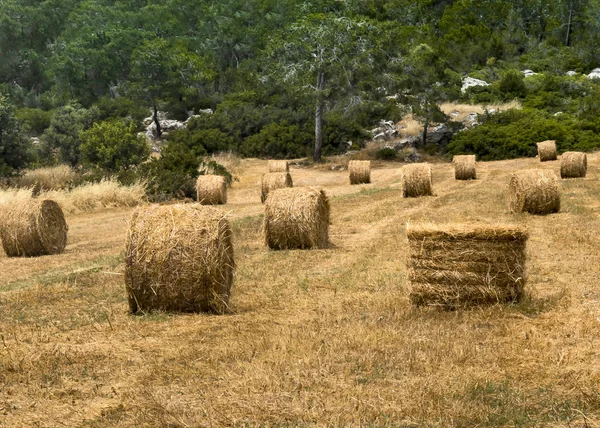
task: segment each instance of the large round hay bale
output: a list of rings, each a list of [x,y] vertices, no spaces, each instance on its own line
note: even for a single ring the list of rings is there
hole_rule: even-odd
[[[366,184],[371,182],[370,178],[371,168],[371,161],[350,160],[348,164],[349,177],[351,185],[360,184]]]
[[[538,154],[541,162],[557,160],[557,153],[556,144],[554,140],[548,140],[541,142],[537,143]]]
[[[31,199],[12,203],[0,209],[0,237],[6,255],[10,257],[32,257],[36,256],[58,254],[64,251],[67,241],[67,234],[68,228],[62,210],[58,204],[51,200]]]
[[[469,180],[476,179],[476,155],[458,155],[453,157],[453,161],[455,168],[455,180]]]
[[[517,301],[522,297],[526,278],[525,270],[527,231],[519,227],[495,225],[491,226],[454,225],[448,226],[426,225],[415,226],[409,225],[406,230],[409,243],[409,279],[411,283],[410,300],[416,305],[442,306],[449,308]]]
[[[513,174],[510,180],[508,192],[508,204],[509,212],[513,213],[526,212],[533,214],[546,214],[558,212],[560,209],[560,194],[558,184],[558,179],[555,173],[551,171],[541,170],[525,170]]]
[[[225,177],[218,175],[199,175],[196,182],[197,201],[204,205],[226,204],[227,200],[227,187]]]
[[[138,208],[131,217],[126,244],[125,281],[131,313],[159,310],[174,312],[224,312],[227,308],[232,285],[235,265],[230,224],[226,217],[215,208],[192,204],[176,204],[165,206],[155,205]]]
[[[561,155],[561,178],[582,178],[586,176],[587,170],[587,155],[582,152],[566,152]]]
[[[293,182],[290,174],[286,172],[277,172],[273,173],[269,173],[265,174],[261,177],[261,202],[264,203],[269,193],[270,192],[277,189],[289,187],[293,187]]]
[[[269,173],[278,172],[289,172],[289,164],[287,160],[269,160],[268,163],[268,171]]]
[[[432,182],[432,173],[430,165],[426,163],[418,163],[414,164],[406,165],[402,168],[402,181],[403,197],[410,197],[431,196],[433,195]]]
[[[270,192],[265,203],[264,230],[266,243],[269,248],[277,250],[282,249],[289,249],[326,248],[328,244],[329,216],[329,201],[324,191],[319,188],[288,188],[280,189]]]

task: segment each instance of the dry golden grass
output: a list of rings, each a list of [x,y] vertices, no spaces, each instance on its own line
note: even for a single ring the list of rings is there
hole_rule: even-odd
[[[437,197],[403,199],[398,164],[389,163],[372,170],[373,185],[349,186],[346,172],[294,168],[296,186],[319,185],[326,188],[331,201],[330,249],[322,250],[267,251],[261,234],[262,212],[256,183],[266,168],[266,161],[243,160],[240,181],[230,191],[229,205],[216,207],[231,216],[237,267],[230,303],[232,315],[129,315],[123,276],[123,255],[127,220],[133,210],[121,208],[92,213],[67,214],[70,238],[65,253],[36,260],[0,258],[0,426],[183,427],[259,425],[268,426],[600,426],[600,268],[596,256],[600,243],[598,154],[591,154],[588,174],[584,180],[562,180],[562,212],[543,217],[526,214],[508,215],[506,193],[510,175],[517,170],[559,167],[533,159],[478,163],[478,181],[455,181],[452,164],[432,164]],[[408,298],[405,222],[477,223],[481,220],[522,225],[529,229],[526,296],[522,303],[458,311],[413,308]]]
[[[54,167],[49,167],[26,171],[24,175],[18,178],[16,185],[22,188],[28,188],[39,184],[41,190],[55,190],[66,189],[76,179],[78,174],[70,167],[67,165],[61,165]]]
[[[140,182],[132,185],[126,186],[120,184],[115,180],[104,180],[98,183],[93,183],[77,187],[70,191],[66,190],[62,190],[42,191],[37,198],[44,199],[50,199],[56,201],[64,211],[70,213],[95,211],[101,209],[121,207],[133,207],[145,201],[145,184]],[[32,193],[32,189],[28,188],[23,189],[11,188],[4,190],[0,189],[0,205],[25,200],[31,198]]]

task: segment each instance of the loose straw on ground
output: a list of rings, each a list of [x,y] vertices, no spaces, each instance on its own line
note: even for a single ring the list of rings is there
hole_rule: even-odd
[[[515,226],[427,225],[413,226],[408,224],[407,233],[410,254],[409,261],[409,279],[411,284],[410,301],[416,305],[439,306],[450,308],[518,301],[522,296],[526,278],[525,265],[526,255],[525,251],[528,234],[524,229]]]
[[[59,205],[51,200],[27,199],[0,206],[0,237],[5,253],[10,257],[32,257],[36,256],[58,254],[64,251],[67,241],[67,234],[68,228],[62,211]]]
[[[556,144],[554,140],[548,140],[541,142],[537,143],[538,154],[541,162],[557,160],[557,153]]]
[[[582,152],[566,152],[561,155],[561,178],[585,178],[587,171],[587,155]]]
[[[128,231],[126,248],[125,281],[131,313],[158,310],[174,312],[195,312],[204,311],[221,313],[226,311],[233,280],[235,266],[230,225],[226,217],[215,208],[192,204],[178,204],[166,206],[153,205],[139,208],[133,213]]]
[[[227,204],[227,189],[225,177],[218,175],[199,175],[196,183],[197,201],[204,205]]]
[[[453,161],[455,169],[455,180],[472,180],[476,179],[476,155],[458,155],[453,157]]]
[[[264,231],[266,244],[269,248],[277,250],[284,249],[295,249],[326,248],[328,244],[329,216],[329,200],[322,189],[309,187],[310,188],[288,188],[280,189],[270,192],[265,203]]]
[[[558,178],[554,172],[545,170],[525,170],[513,174],[509,182],[508,195],[508,204],[509,212],[513,213],[526,212],[533,214],[548,214],[560,211],[560,193],[558,185]]]
[[[419,163],[415,164],[405,165],[402,169],[402,181],[403,197],[410,197],[431,196],[433,195],[432,182],[432,173],[430,165],[426,163]]]
[[[264,203],[269,193],[270,192],[277,189],[289,187],[293,187],[293,182],[290,174],[286,172],[277,172],[273,173],[269,173],[265,174],[261,177],[261,202]]]
[[[284,160],[269,160],[268,163],[268,172],[272,173],[275,172],[289,172],[289,165],[288,161]]]
[[[350,160],[348,164],[349,177],[351,185],[360,184],[366,184],[371,182],[370,176],[371,172],[371,161]]]

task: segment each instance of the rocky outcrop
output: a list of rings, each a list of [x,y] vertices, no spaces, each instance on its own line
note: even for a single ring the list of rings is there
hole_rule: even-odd
[[[200,115],[194,115],[192,111],[188,112],[189,116],[185,121],[170,120],[166,118],[166,112],[158,112],[158,116],[162,134],[164,135],[176,130],[185,129],[190,120],[197,117],[200,117],[204,114],[211,114],[213,113],[212,109],[206,109],[202,110],[199,110]],[[144,134],[148,140],[152,141],[157,140],[156,127],[153,116],[149,116],[142,121],[146,127]]]
[[[394,121],[381,120],[378,127],[373,129],[369,131],[371,134],[373,140],[389,140],[393,138],[397,135],[397,131],[393,122]]]
[[[482,80],[470,77],[465,77],[462,83],[461,92],[464,93],[466,92],[468,88],[473,87],[481,86],[482,87],[489,86],[490,84]]]

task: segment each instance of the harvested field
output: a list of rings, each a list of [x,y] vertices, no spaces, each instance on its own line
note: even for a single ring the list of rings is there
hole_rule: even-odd
[[[596,260],[600,241],[600,194],[599,153],[588,154],[589,167],[585,180],[561,180],[561,212],[547,217],[508,213],[506,186],[514,172],[529,169],[557,170],[557,163],[540,163],[537,158],[477,163],[477,180],[455,181],[452,163],[432,163],[436,197],[403,199],[399,164],[380,162],[371,169],[372,184],[350,186],[347,172],[294,167],[294,186],[323,186],[332,205],[328,249],[268,251],[261,229],[264,209],[257,184],[268,166],[265,160],[241,160],[238,180],[229,191],[227,204],[213,207],[230,217],[237,270],[227,315],[154,313],[146,316],[130,316],[124,279],[124,252],[128,221],[134,208],[108,208],[92,213],[65,211],[70,234],[64,253],[32,259],[7,258],[0,250],[0,427],[42,426],[128,427],[274,426],[600,426],[600,267]],[[406,223],[511,223],[529,230],[526,253],[528,277],[521,303],[451,311],[410,305]]]

